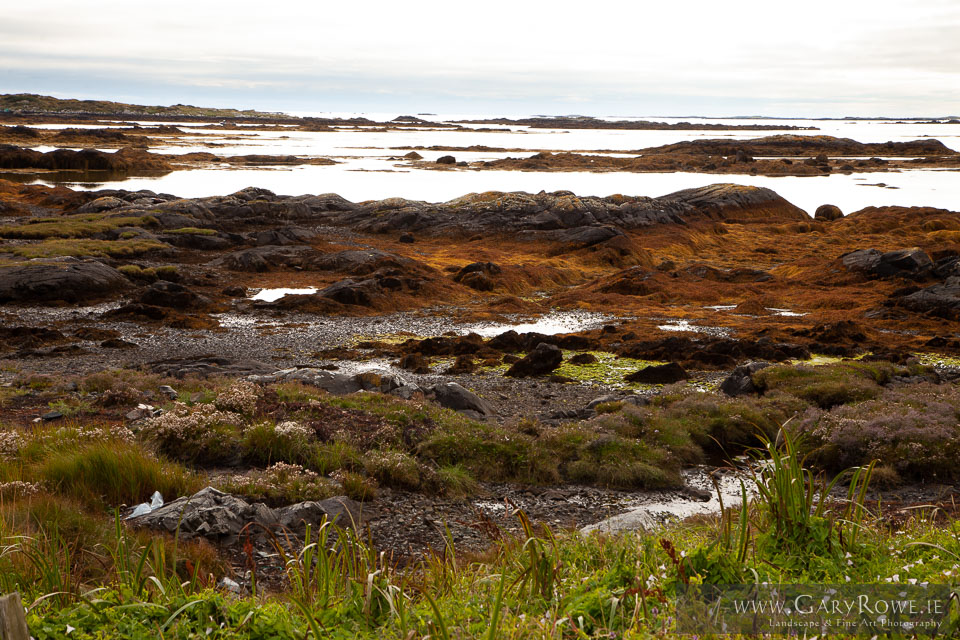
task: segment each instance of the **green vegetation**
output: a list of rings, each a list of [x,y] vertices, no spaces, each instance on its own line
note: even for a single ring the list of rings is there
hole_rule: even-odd
[[[20,257],[29,259],[70,256],[75,257],[128,257],[145,254],[151,251],[170,248],[167,244],[152,240],[116,240],[112,241],[89,239],[55,239],[32,244],[4,247],[0,247],[0,251],[13,254]]]
[[[674,613],[677,588],[699,584],[760,583],[929,583],[953,585],[960,560],[960,523],[921,509],[895,523],[863,504],[871,468],[849,470],[846,500],[829,501],[817,476],[803,466],[794,439],[784,432],[782,448],[768,443],[756,454],[771,461],[747,482],[755,497],[745,508],[727,509],[714,518],[667,525],[660,531],[587,536],[534,526],[521,511],[514,514],[521,526],[517,535],[498,529],[490,550],[482,556],[462,557],[451,541],[444,552],[402,568],[351,532],[323,525],[305,535],[308,544],[291,546],[275,538],[273,544],[284,573],[283,591],[273,594],[256,587],[261,562],[253,563],[254,594],[236,595],[213,588],[226,569],[209,547],[126,531],[120,522],[90,516],[66,500],[45,497],[17,500],[0,505],[0,591],[20,591],[30,609],[28,621],[35,638],[162,637],[263,638],[487,638],[671,638],[676,632]]]
[[[166,233],[211,236],[216,235],[216,230],[193,227],[185,227],[171,230],[167,230]]]
[[[33,239],[60,238],[84,238],[122,227],[154,227],[158,225],[157,219],[152,216],[123,216],[109,217],[104,214],[80,214],[78,215],[67,215],[55,218],[43,218],[20,225],[0,226],[0,237],[5,238]]]

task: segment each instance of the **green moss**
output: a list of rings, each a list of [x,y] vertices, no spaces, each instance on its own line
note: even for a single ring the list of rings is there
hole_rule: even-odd
[[[569,358],[579,352],[568,352],[564,351],[564,363],[554,372],[558,375],[580,381],[609,385],[615,385],[633,388],[646,388],[655,387],[660,385],[644,385],[624,382],[624,377],[628,374],[647,367],[665,364],[664,362],[643,360],[628,358],[621,358],[609,352],[589,352],[597,358],[597,362],[589,364],[578,365],[569,363]]]
[[[143,254],[151,251],[169,248],[167,244],[150,240],[121,240],[113,241],[86,239],[55,239],[33,244],[8,247],[0,247],[0,252],[10,253],[27,259],[70,256],[75,257],[128,257]]]
[[[154,226],[158,224],[157,219],[152,216],[125,216],[109,218],[101,214],[84,214],[73,216],[64,216],[57,218],[46,218],[27,224],[0,227],[0,237],[7,238],[32,239],[61,238],[81,238],[88,237],[121,227],[134,226]]]
[[[206,229],[194,227],[185,227],[166,231],[166,233],[177,234],[185,234],[194,235],[211,236],[216,235],[216,231],[212,229]]]

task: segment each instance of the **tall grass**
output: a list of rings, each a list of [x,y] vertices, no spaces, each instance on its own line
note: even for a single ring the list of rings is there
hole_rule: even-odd
[[[134,444],[114,441],[109,443],[95,442],[76,449],[54,452],[40,464],[38,475],[52,488],[60,493],[78,498],[89,504],[103,504],[109,506],[138,503],[147,499],[154,491],[158,491],[167,498],[193,493],[200,488],[201,483],[198,477],[181,465],[156,458]]]

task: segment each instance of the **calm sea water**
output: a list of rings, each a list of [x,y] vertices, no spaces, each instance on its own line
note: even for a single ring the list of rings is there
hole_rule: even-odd
[[[215,137],[201,136],[204,131],[182,124],[184,132],[198,134],[186,145],[157,147],[154,151],[175,154],[206,150],[222,155],[262,154],[331,157],[341,164],[330,166],[262,167],[246,169],[207,169],[175,172],[164,176],[92,182],[67,180],[56,183],[80,189],[118,188],[147,189],[189,197],[226,194],[248,186],[262,187],[284,194],[336,192],[354,202],[396,196],[425,201],[443,201],[468,193],[492,190],[509,191],[571,190],[579,195],[662,195],[681,189],[726,182],[769,187],[810,213],[823,203],[835,204],[846,212],[873,205],[935,206],[960,211],[960,173],[948,171],[919,170],[891,173],[769,178],[760,176],[683,173],[657,174],[617,173],[482,171],[461,170],[440,172],[414,169],[392,158],[406,153],[397,147],[438,145],[458,147],[477,146],[565,151],[613,150],[628,151],[698,138],[743,139],[777,134],[771,131],[692,131],[556,130],[515,127],[495,132],[467,132],[421,129],[399,131],[349,130],[326,132],[275,131],[222,132]],[[936,137],[949,147],[960,151],[960,124],[896,123],[886,121],[728,120],[692,121],[743,124],[782,124],[819,127],[820,131],[797,131],[788,133],[845,137],[864,142],[902,141]],[[452,152],[460,160],[483,160],[530,155],[534,152]],[[382,122],[401,114],[322,114],[344,116],[362,115]],[[419,151],[428,161],[451,152]],[[469,116],[442,115],[422,118],[451,120]],[[684,119],[649,117],[654,120],[678,122]]]

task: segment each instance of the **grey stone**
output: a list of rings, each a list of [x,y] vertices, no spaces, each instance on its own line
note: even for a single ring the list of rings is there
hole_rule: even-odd
[[[358,504],[346,497],[331,498],[320,502],[304,502],[274,510],[261,503],[250,503],[239,497],[208,487],[193,495],[179,498],[130,520],[133,525],[180,534],[182,538],[201,537],[217,538],[237,536],[247,525],[256,524],[269,528],[284,527],[299,531],[304,523],[319,524],[324,516],[337,522],[338,526],[351,527],[360,521],[360,508]],[[346,513],[355,517],[343,517]]]
[[[431,390],[435,395],[437,403],[444,407],[462,412],[469,411],[474,411],[482,417],[487,417],[495,415],[496,411],[490,403],[455,382],[447,382],[434,386]]]

